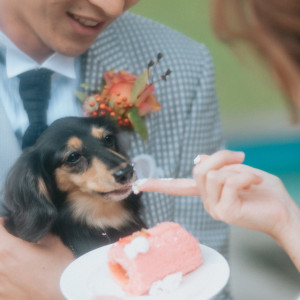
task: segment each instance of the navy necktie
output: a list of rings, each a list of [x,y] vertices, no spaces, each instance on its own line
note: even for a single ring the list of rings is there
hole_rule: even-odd
[[[27,113],[29,121],[29,126],[25,132],[22,142],[22,149],[32,146],[36,141],[41,134],[47,127],[47,111],[50,94],[51,78],[53,71],[47,69],[41,68],[42,69],[28,71],[19,75],[20,81],[19,88],[20,96],[23,102],[24,108]]]

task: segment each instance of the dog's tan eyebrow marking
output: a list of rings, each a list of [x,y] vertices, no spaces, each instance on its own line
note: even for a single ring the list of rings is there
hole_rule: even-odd
[[[110,133],[104,128],[101,128],[93,126],[91,131],[91,135],[95,137],[96,138],[100,139],[103,138],[106,133]]]
[[[68,141],[67,145],[69,149],[70,148],[81,149],[83,145],[82,140],[77,137],[71,137]]]

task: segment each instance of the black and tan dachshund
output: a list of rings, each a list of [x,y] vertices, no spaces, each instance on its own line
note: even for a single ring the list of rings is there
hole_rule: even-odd
[[[36,242],[49,232],[59,235],[64,243],[78,256],[98,247],[117,241],[121,237],[125,236],[146,226],[140,217],[141,203],[138,195],[132,193],[131,185],[135,179],[134,169],[127,155],[122,149],[117,137],[117,129],[114,122],[105,117],[86,118],[69,117],[56,120],[41,136],[35,145],[25,150],[13,167],[8,176],[5,191],[5,202],[8,212],[5,224],[9,232],[27,241]]]

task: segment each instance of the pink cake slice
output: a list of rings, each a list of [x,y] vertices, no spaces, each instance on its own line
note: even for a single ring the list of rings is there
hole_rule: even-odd
[[[108,260],[109,268],[113,277],[126,293],[133,295],[142,295],[148,293],[153,283],[163,279],[168,275],[180,272],[184,275],[194,270],[200,266],[202,262],[202,253],[198,242],[193,236],[177,223],[171,222],[163,222],[150,229],[137,232],[127,237],[121,239],[109,249]]]

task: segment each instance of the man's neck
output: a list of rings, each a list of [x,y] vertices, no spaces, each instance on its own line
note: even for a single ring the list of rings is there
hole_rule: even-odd
[[[40,64],[44,62],[44,61],[54,53],[54,51],[46,47],[40,47],[41,43],[37,41],[33,41],[29,39],[24,42],[24,41],[20,42],[20,38],[19,40],[18,37],[8,35],[4,32],[5,35],[23,52]]]
[[[18,48],[27,55],[40,64],[42,63],[50,56],[54,53],[54,51],[48,48],[42,41],[37,39],[35,35],[23,35],[23,31],[22,30],[18,30],[12,26],[1,26],[0,30],[1,30],[4,35]]]

